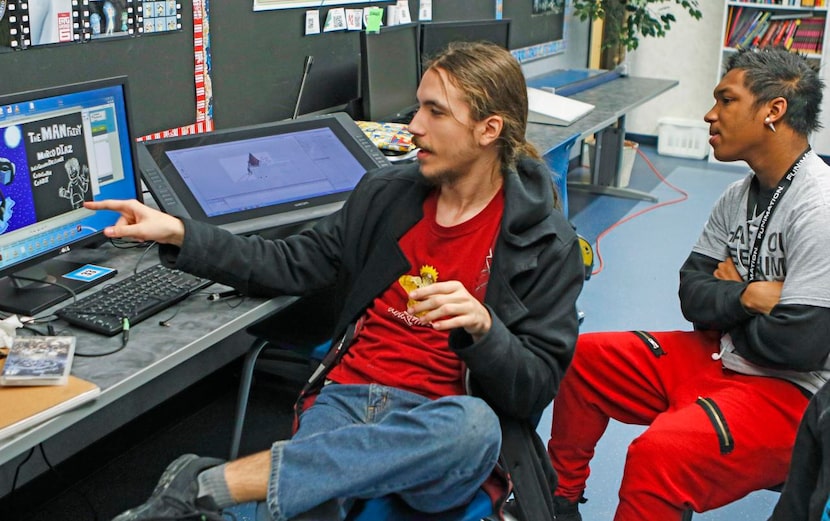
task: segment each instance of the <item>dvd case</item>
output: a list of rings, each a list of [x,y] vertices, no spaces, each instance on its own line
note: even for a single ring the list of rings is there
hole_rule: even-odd
[[[63,385],[67,383],[74,355],[76,340],[74,336],[16,336],[6,358],[5,363],[0,374],[0,385]]]

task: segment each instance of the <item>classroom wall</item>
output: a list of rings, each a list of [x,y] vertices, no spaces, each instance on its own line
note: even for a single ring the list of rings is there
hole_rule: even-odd
[[[649,135],[658,135],[658,122],[661,117],[673,117],[702,121],[703,116],[711,107],[713,102],[712,91],[720,74],[718,70],[718,59],[720,51],[720,34],[725,3],[721,1],[703,1],[698,5],[704,16],[698,21],[673,3],[671,9],[677,20],[664,38],[642,38],[637,50],[629,52],[627,56],[631,75],[638,76],[679,80],[679,85],[631,112],[626,119],[627,132]]]
[[[281,10],[252,13],[248,1],[212,2],[211,7],[211,20],[213,59],[213,89],[216,102],[214,115],[217,129],[286,118],[292,114],[298,92],[305,56],[314,55],[314,63],[305,95],[312,95],[321,81],[314,76],[319,68],[338,64],[353,63],[356,68],[359,57],[359,34],[355,32],[340,32],[309,36],[302,36],[304,22],[303,9]],[[576,26],[569,33],[565,53],[529,63],[525,67],[542,72],[551,68],[580,67],[585,66],[587,49],[587,30],[585,24],[569,17],[566,23]],[[433,5],[433,21],[494,18],[495,2],[491,0],[434,0]],[[411,16],[418,18],[418,0],[409,0]],[[531,0],[514,0],[513,4],[525,4],[530,12]],[[523,31],[522,24],[514,24],[511,29],[520,35]],[[347,7],[359,7],[363,4],[351,4]],[[244,99],[236,98],[240,92]]]
[[[154,131],[193,123],[195,119],[195,101],[192,3],[184,1],[182,7],[182,31],[137,37],[102,40],[86,43],[61,44],[38,46],[23,50],[0,54],[0,94],[11,93],[121,75],[128,75],[132,105],[132,125],[137,136]]]
[[[335,32],[303,37],[304,9],[252,12],[252,0],[220,1],[210,1],[210,36],[212,55],[212,91],[214,98],[214,122],[218,129],[285,119],[293,114],[305,57],[313,54],[314,64],[306,93],[313,98],[315,88],[339,88],[347,82],[320,80],[320,74],[338,67],[341,76],[350,65],[356,69],[359,57],[359,34],[355,32]],[[182,31],[120,39],[98,40],[82,44],[49,45],[0,54],[1,94],[117,75],[129,76],[134,134],[140,135],[194,123],[195,105],[192,2],[182,1]],[[433,21],[494,18],[495,0],[433,0]],[[570,32],[566,53],[527,64],[528,68],[539,73],[550,68],[581,67],[585,65],[587,30],[577,27]],[[512,0],[507,10],[530,11],[531,0]],[[409,0],[412,17],[418,17],[418,0]],[[388,4],[348,4],[348,8]],[[527,29],[514,25],[517,34],[522,35]]]

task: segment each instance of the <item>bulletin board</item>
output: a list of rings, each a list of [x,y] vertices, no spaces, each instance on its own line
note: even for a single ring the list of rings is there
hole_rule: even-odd
[[[211,68],[210,107],[214,126],[218,129],[276,121],[291,116],[296,102],[306,56],[313,55],[316,63],[338,63],[338,77],[349,76],[347,69],[357,70],[359,59],[359,35],[355,30],[304,36],[304,9],[277,10],[253,12],[251,0],[210,1]],[[3,73],[0,89],[2,94],[120,75],[129,76],[133,133],[138,136],[191,124],[197,120],[197,94],[194,88],[194,36],[193,1],[181,0],[181,29],[152,35],[134,35],[75,43],[47,45],[0,53],[0,69]],[[532,17],[532,0],[510,0],[503,3],[503,16],[512,20],[512,47],[549,40],[554,32],[550,18]],[[432,20],[441,21],[495,18],[496,0],[433,0]],[[318,78],[315,84],[306,88],[342,90],[344,96],[354,95],[356,86],[339,79],[326,83]],[[419,0],[409,0],[410,11],[417,20]],[[377,1],[349,5],[354,7],[377,6]]]
[[[191,2],[181,2],[180,29],[151,35],[114,37],[97,39],[90,38],[82,42],[73,39],[0,53],[0,68],[3,72],[3,78],[0,82],[0,94],[5,94],[123,75],[128,76],[132,133],[137,136],[158,130],[195,122],[196,95],[194,88],[194,50],[192,6]]]

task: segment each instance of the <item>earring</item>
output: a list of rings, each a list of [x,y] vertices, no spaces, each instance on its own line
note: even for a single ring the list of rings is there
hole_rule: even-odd
[[[776,130],[773,123],[771,121],[769,117],[767,117],[766,119],[765,117],[764,123],[769,127],[772,132],[776,132]]]

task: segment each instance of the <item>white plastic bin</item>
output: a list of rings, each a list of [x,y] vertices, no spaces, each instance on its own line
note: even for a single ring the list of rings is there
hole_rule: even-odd
[[[705,121],[666,117],[658,120],[658,154],[663,155],[686,158],[703,159],[709,154],[709,147],[708,142],[709,136],[708,125]]]

